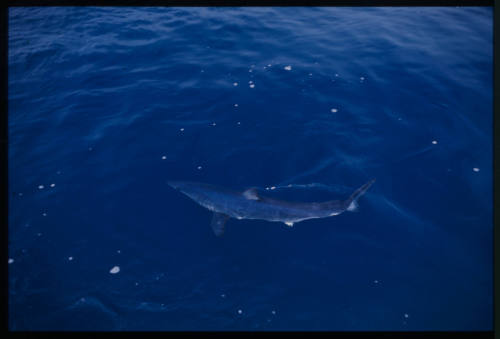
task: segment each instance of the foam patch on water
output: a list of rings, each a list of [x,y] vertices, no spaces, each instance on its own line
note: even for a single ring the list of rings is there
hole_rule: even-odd
[[[289,71],[293,68],[289,65],[287,66],[285,66],[284,69],[288,71]]]
[[[114,266],[110,271],[111,274],[116,274],[120,272],[120,267],[118,266]]]

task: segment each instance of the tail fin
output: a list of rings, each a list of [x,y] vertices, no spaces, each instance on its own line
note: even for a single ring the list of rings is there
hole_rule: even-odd
[[[344,202],[346,210],[351,211],[355,211],[357,208],[357,199],[365,193],[375,181],[375,179],[373,179],[368,182],[359,188],[347,199]]]

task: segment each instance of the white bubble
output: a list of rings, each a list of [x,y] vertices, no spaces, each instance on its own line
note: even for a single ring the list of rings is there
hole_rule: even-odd
[[[162,160],[166,160],[167,157],[165,155],[161,157]]]
[[[111,274],[116,274],[120,272],[120,270],[119,266],[114,266],[110,271]]]
[[[288,71],[289,71],[293,68],[289,65],[287,66],[285,66],[284,69]]]
[[[118,249],[117,252],[119,255],[121,252],[121,250]]]
[[[47,217],[47,213],[44,212],[44,213],[41,214],[45,217],[46,215]]]
[[[273,65],[269,64],[268,63],[267,67],[271,67]]]
[[[378,284],[379,281],[378,280],[374,280],[374,283],[377,284]]]
[[[69,259],[67,260],[72,261],[73,259],[73,257],[71,256],[67,258]]]
[[[277,311],[273,310],[270,312],[274,315],[277,313],[275,312]]]
[[[434,141],[433,139],[432,144],[437,144],[438,143],[435,139]]]
[[[242,314],[244,312],[240,309],[236,312],[238,312],[238,314]]]
[[[219,295],[223,298],[225,298],[227,296],[224,294]]]
[[[264,189],[268,190],[271,188],[267,187]]]
[[[238,84],[239,83],[235,82],[234,81],[233,86],[238,86]]]
[[[249,86],[250,88],[254,88],[256,86],[254,84],[250,84]]]
[[[53,184],[50,184],[50,187],[55,187],[55,183],[51,183]]]
[[[251,80],[247,83],[252,84],[254,82]]]
[[[269,188],[272,190],[275,190],[276,188],[277,187],[273,186]]]
[[[476,172],[479,172],[480,170],[480,169],[476,167],[472,169],[474,170],[472,171]]]
[[[340,75],[336,73],[335,76],[336,77],[338,77]]]
[[[12,264],[14,261],[14,259],[10,258],[8,260],[8,264]]]
[[[249,72],[252,72],[252,69],[249,69]]]
[[[404,315],[405,318],[408,318],[409,316],[406,312]]]
[[[360,77],[360,81],[364,81],[366,79],[364,77]]]
[[[336,113],[338,110],[339,109],[333,108],[331,110],[332,113]]]
[[[238,125],[241,125],[241,122],[237,122]]]
[[[23,193],[21,192],[17,194],[20,196],[23,196]]]
[[[183,130],[184,132],[184,128],[180,128],[181,133]]]
[[[312,73],[309,73],[309,76],[312,76]]]
[[[135,282],[135,286],[138,286],[140,284],[137,282]]]
[[[37,236],[40,236],[38,237],[42,236],[42,233],[38,232],[40,233],[37,233]]]
[[[234,107],[238,107],[238,104],[234,104]]]
[[[213,121],[212,126],[216,126],[216,123],[214,122]]]
[[[200,170],[202,169],[202,166],[198,166],[197,169]]]
[[[38,188],[40,189],[44,189],[44,185],[39,185]]]

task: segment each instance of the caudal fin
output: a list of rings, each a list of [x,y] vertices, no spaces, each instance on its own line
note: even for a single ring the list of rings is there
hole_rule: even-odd
[[[347,199],[344,202],[346,210],[351,211],[356,211],[358,206],[357,201],[359,198],[361,196],[366,192],[375,181],[375,179],[373,179],[368,182],[359,188]]]

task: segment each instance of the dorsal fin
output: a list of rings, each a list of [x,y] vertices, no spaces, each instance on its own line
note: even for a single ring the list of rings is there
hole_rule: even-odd
[[[253,187],[244,191],[243,194],[244,197],[249,200],[260,200],[262,199],[258,196],[257,189],[254,187]]]

